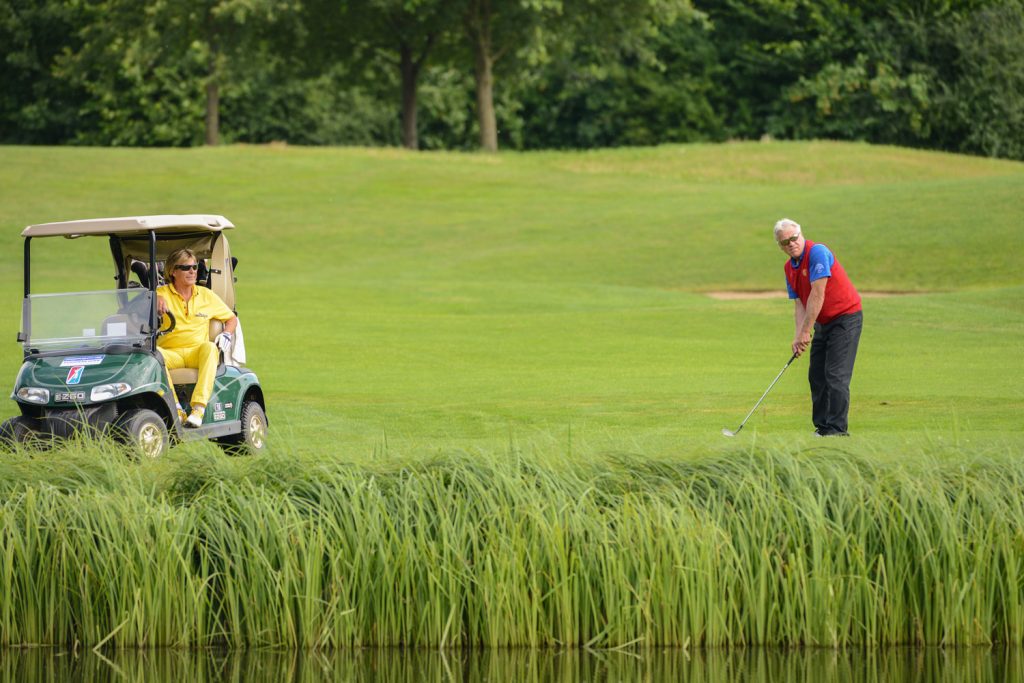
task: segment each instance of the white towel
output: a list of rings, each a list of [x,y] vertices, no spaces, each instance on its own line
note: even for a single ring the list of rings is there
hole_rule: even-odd
[[[246,355],[241,323],[239,320],[234,332],[232,345],[229,353],[225,354],[224,361],[226,365],[237,366],[244,366],[246,361]]]

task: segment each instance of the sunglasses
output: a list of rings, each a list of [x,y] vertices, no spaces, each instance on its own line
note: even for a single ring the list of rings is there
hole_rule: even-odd
[[[192,264],[184,265],[180,264],[175,266],[175,270],[182,271],[198,270],[198,264]]]
[[[800,231],[790,237],[778,241],[779,247],[785,247],[791,244],[796,242],[800,236]]]

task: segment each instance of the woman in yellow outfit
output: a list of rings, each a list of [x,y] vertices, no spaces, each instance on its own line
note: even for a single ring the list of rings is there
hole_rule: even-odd
[[[211,396],[218,362],[218,350],[230,351],[238,319],[222,300],[210,289],[196,285],[198,263],[194,253],[187,249],[179,249],[170,254],[165,262],[164,274],[169,283],[157,288],[157,308],[160,315],[170,311],[176,319],[175,329],[159,338],[158,347],[164,359],[171,387],[170,371],[179,368],[197,368],[198,378],[191,399],[191,413],[186,418],[179,402],[178,411],[186,426],[198,427],[202,424],[206,406]],[[209,339],[209,325],[212,318],[224,322],[224,330],[213,343]]]

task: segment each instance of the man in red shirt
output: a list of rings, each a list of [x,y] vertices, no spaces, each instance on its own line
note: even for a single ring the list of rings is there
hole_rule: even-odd
[[[798,223],[784,218],[774,225],[774,236],[779,246],[789,257],[784,267],[789,297],[794,300],[795,335],[792,344],[792,352],[799,356],[810,346],[809,380],[812,402],[812,419],[817,436],[848,436],[849,388],[862,327],[861,299],[842,267],[828,248],[805,239]]]

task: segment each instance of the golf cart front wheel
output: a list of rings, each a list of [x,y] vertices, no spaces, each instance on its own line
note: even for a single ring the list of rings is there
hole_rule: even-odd
[[[0,426],[0,444],[11,449],[20,444],[35,444],[40,440],[39,429],[37,421],[23,416],[15,416],[4,421]]]
[[[163,420],[156,412],[146,409],[133,409],[123,414],[117,423],[123,440],[127,443],[140,455],[150,458],[157,458],[166,453],[169,447],[169,438],[167,428]]]
[[[255,401],[249,400],[244,403],[241,414],[241,432],[236,435],[219,439],[220,444],[228,453],[237,454],[247,451],[255,453],[265,449],[267,442],[267,420],[263,408]]]

